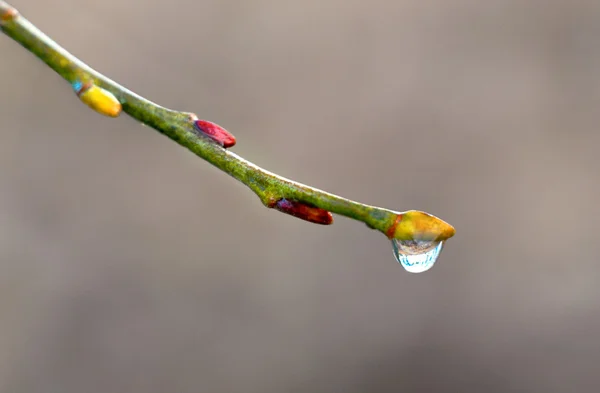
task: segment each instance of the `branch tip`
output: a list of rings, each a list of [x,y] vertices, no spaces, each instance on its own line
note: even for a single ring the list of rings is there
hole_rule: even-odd
[[[455,230],[453,226],[435,216],[421,211],[413,210],[399,213],[396,219],[386,232],[388,239],[409,240],[433,240],[444,241],[454,236]]]

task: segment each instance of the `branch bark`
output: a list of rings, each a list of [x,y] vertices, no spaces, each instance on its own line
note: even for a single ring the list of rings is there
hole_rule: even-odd
[[[451,225],[436,217],[427,213],[413,210],[404,212],[398,212],[353,201],[282,177],[263,169],[226,149],[235,143],[235,138],[221,127],[209,122],[199,120],[195,114],[168,109],[146,99],[129,90],[96,71],[67,51],[38,29],[6,2],[0,0],[0,28],[4,34],[22,45],[70,83],[82,100],[93,109],[106,115],[117,117],[121,109],[130,116],[156,130],[246,185],[257,195],[265,206],[313,222],[324,224],[332,223],[330,212],[361,221],[371,228],[378,230],[391,239],[406,240],[414,239],[445,240],[453,236],[455,231]],[[211,132],[206,131],[209,123]]]

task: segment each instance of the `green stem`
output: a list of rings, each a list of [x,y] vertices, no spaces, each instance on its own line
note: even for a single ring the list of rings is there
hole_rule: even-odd
[[[29,22],[4,1],[0,1],[0,27],[5,34],[26,48],[71,84],[83,80],[90,81],[113,94],[121,103],[124,111],[132,117],[165,135],[248,186],[266,206],[272,207],[277,200],[284,198],[304,203],[366,223],[370,227],[378,230],[392,238],[390,230],[396,228],[399,213],[390,210],[358,203],[285,178],[265,170],[227,150],[208,138],[195,132],[190,113],[171,110],[156,104],[136,94],[96,71],[68,52]]]

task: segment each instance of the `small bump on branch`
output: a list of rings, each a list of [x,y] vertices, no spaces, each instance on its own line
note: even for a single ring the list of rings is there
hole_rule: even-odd
[[[0,26],[10,21],[15,19],[19,14],[17,10],[15,8],[4,2],[0,2]]]

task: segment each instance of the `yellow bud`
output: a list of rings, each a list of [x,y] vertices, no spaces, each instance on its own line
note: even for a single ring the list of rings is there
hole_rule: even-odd
[[[455,230],[453,226],[434,216],[420,211],[411,210],[403,213],[399,213],[398,218],[388,233],[389,238],[401,240],[432,240],[444,241],[454,236]]]
[[[112,93],[104,89],[89,82],[88,83],[74,82],[73,87],[80,100],[90,107],[90,108],[99,113],[111,117],[118,117],[122,110],[122,105]]]

